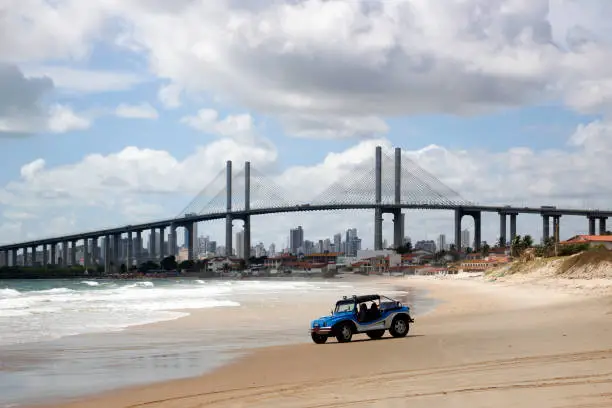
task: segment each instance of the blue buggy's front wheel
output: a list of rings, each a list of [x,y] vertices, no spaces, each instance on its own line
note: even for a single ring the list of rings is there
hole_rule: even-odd
[[[313,332],[312,334],[311,332],[311,337],[315,344],[323,344],[327,342],[328,336]]]

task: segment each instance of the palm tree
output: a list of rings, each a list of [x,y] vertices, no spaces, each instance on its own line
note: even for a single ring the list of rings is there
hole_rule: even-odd
[[[482,255],[485,257],[489,255],[490,251],[490,247],[487,242],[484,242],[481,249]]]
[[[522,240],[520,235],[516,235],[513,240],[512,238],[511,247],[511,254],[512,256],[516,256],[520,255],[521,250],[521,246]]]
[[[522,240],[521,244],[522,244],[523,249],[529,248],[533,246],[533,238],[529,235],[525,235]]]

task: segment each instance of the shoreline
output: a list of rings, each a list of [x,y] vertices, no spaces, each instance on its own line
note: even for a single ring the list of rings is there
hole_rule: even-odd
[[[587,357],[595,351],[602,361],[612,358],[610,330],[602,326],[600,320],[586,319],[589,329],[601,332],[589,341],[565,343],[565,350],[558,341],[546,347],[542,340],[557,336],[559,330],[573,333],[572,337],[585,336],[573,328],[559,327],[559,322],[570,314],[577,317],[581,311],[595,312],[599,319],[607,317],[602,311],[608,305],[609,297],[603,295],[587,300],[584,293],[570,293],[525,283],[487,282],[483,279],[449,279],[433,277],[407,277],[385,280],[393,285],[429,291],[429,297],[441,300],[434,310],[417,318],[408,338],[364,341],[358,336],[349,344],[312,345],[305,334],[303,343],[255,348],[202,376],[126,388],[50,405],[32,405],[38,407],[68,408],[77,407],[90,408],[108,406],[119,407],[136,406],[140,404],[157,407],[179,407],[179,401],[188,401],[226,407],[230,401],[256,406],[266,403],[281,406],[314,406],[313,400],[326,404],[338,401],[327,394],[354,395],[345,387],[355,381],[354,376],[343,376],[336,366],[352,368],[357,376],[363,370],[385,377],[391,372],[431,372],[450,365],[474,364],[477,368],[484,357],[494,358],[503,366],[508,361],[544,361],[556,352],[563,356],[571,349],[585,349],[575,356],[586,356],[588,364],[594,362]],[[423,355],[410,360],[409,371],[393,358],[394,352],[416,356],[409,351],[414,347]],[[333,367],[322,371],[313,370],[312,361],[329,361]],[[595,387],[612,390],[612,379],[601,373],[605,381]],[[500,341],[500,332],[506,335],[509,344],[500,349],[492,339]],[[378,390],[380,402],[395,398],[384,390]],[[303,404],[290,398],[297,392],[311,402]],[[476,340],[481,347],[480,353],[476,353],[469,343]],[[328,390],[331,381],[342,391]],[[564,357],[559,357],[557,363],[563,365]],[[568,334],[562,333],[560,337],[567,341]],[[431,359],[423,358],[436,350]],[[440,344],[447,345],[449,349],[439,348]],[[450,349],[460,349],[453,354]],[[418,400],[426,397],[412,396]],[[512,323],[506,327],[504,321]]]
[[[316,314],[329,312],[330,302],[337,300],[337,296],[376,290],[383,292],[394,291],[397,280],[380,277],[347,276],[339,279],[255,279],[238,281],[210,282],[214,287],[231,288],[225,296],[238,302],[239,306],[196,309],[171,309],[174,314],[185,314],[176,318],[160,320],[151,323],[133,324],[118,330],[78,334],[40,343],[30,343],[7,345],[0,348],[11,360],[10,366],[4,373],[0,371],[0,378],[7,393],[0,404],[18,403],[21,407],[51,402],[56,403],[81,399],[87,395],[198,376],[211,371],[238,358],[248,352],[247,348],[296,344],[310,340],[309,336],[304,336],[303,327]],[[43,387],[33,395],[28,383],[42,383]],[[141,286],[137,292],[146,296],[149,286]],[[285,308],[293,300],[297,301],[288,315]],[[40,362],[30,369],[32,355]],[[227,321],[232,321],[238,332],[226,325]],[[203,295],[206,301],[208,292],[205,283]],[[73,377],[80,386],[69,385],[74,382]],[[64,293],[55,288],[54,293]],[[65,286],[62,279],[58,286]],[[96,293],[96,286],[91,293]]]

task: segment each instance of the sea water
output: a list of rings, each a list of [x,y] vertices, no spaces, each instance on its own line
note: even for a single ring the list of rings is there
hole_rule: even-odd
[[[207,280],[171,278],[150,280],[24,280],[0,281],[0,408],[95,393],[109,389],[164,380],[200,375],[222,364],[233,355],[228,353],[252,347],[253,327],[241,331],[239,327],[200,327],[187,333],[176,333],[159,326],[149,330],[124,330],[131,326],[173,320],[188,315],[190,309],[205,309],[218,313],[263,299],[289,305],[297,299],[324,298],[330,301],[341,294],[364,293],[377,290],[366,285],[341,280],[323,281],[287,279],[281,280]],[[257,345],[275,344],[302,341],[307,323],[286,321],[276,322],[278,327],[261,325]],[[419,297],[422,307],[426,307],[423,299]]]

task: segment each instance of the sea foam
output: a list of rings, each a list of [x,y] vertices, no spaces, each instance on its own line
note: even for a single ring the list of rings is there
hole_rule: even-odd
[[[0,345],[45,341],[72,335],[122,330],[131,326],[175,319],[186,315],[185,310],[240,306],[240,299],[268,294],[306,293],[324,288],[307,282],[287,281],[216,281],[169,279],[149,281],[121,281],[101,280],[79,281],[0,281]]]

